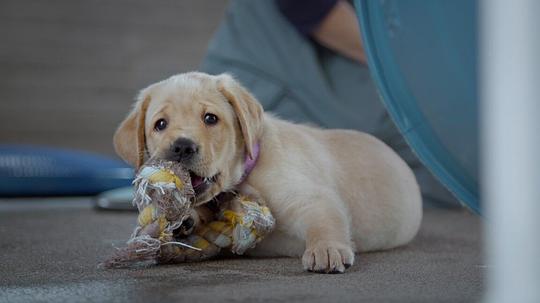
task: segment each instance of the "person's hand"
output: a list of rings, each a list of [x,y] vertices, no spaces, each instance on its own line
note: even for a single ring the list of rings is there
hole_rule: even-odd
[[[312,34],[313,38],[317,40],[321,44],[343,55],[360,63],[365,64],[366,58],[361,39],[361,35],[354,8],[346,1],[338,1],[338,2],[319,25]]]

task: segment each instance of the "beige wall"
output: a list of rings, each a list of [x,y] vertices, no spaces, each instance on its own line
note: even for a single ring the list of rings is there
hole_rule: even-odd
[[[196,69],[204,54],[208,41],[218,25],[224,13],[227,0],[101,0],[0,0],[0,143],[21,143],[44,144],[113,154],[111,138],[115,128],[126,113],[139,88],[173,74]]]

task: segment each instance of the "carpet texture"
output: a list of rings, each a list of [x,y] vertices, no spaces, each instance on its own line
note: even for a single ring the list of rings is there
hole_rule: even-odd
[[[120,247],[133,229],[136,216],[134,212],[100,211],[93,209],[90,201],[83,199],[37,199],[30,201],[19,200],[0,201],[0,302],[54,302],[58,301],[81,302],[235,302],[239,301],[258,302],[472,302],[482,299],[484,267],[481,249],[481,219],[463,210],[426,210],[420,234],[408,246],[388,251],[357,255],[357,262],[345,275],[323,275],[304,272],[299,259],[281,258],[258,259],[248,258],[221,259],[198,263],[134,269],[106,270],[97,268],[97,264],[112,252],[111,242]]]

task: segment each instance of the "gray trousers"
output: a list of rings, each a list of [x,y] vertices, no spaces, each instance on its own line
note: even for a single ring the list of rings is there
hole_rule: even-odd
[[[425,204],[446,207],[459,206],[458,202],[431,174],[419,161],[391,121],[372,81],[367,67],[352,61],[322,47],[298,33],[278,11],[273,0],[233,0],[220,27],[211,42],[206,56],[200,70],[211,74],[230,73],[256,96],[265,109],[287,120],[315,124],[322,127],[355,129],[372,134],[382,140],[398,152],[414,171],[421,188]]]

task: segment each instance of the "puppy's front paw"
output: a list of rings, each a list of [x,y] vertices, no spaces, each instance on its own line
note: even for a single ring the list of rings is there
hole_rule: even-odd
[[[329,242],[320,242],[314,245],[308,246],[302,258],[303,266],[305,270],[320,273],[342,273],[354,263],[354,254],[351,248],[347,245],[339,243]]]

